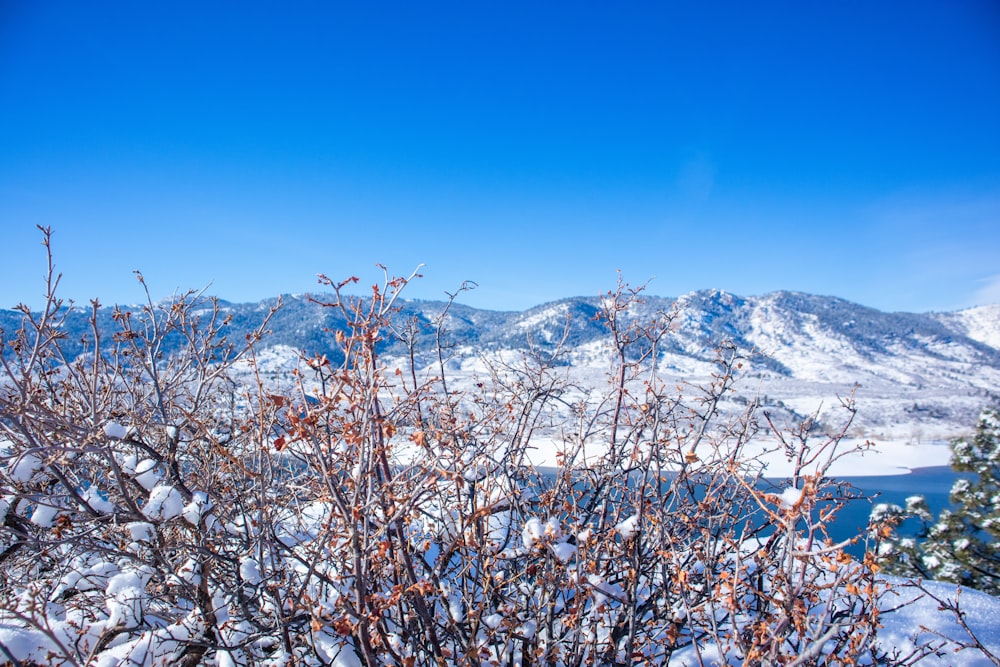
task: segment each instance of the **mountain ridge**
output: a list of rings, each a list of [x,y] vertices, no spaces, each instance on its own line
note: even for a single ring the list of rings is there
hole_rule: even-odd
[[[672,332],[660,344],[660,367],[679,382],[697,381],[711,375],[717,345],[726,339],[747,353],[747,368],[742,372],[762,394],[796,414],[810,414],[817,403],[831,404],[860,384],[866,412],[860,415],[861,430],[922,439],[944,437],[972,424],[981,407],[1000,404],[1000,305],[979,306],[945,313],[884,312],[843,299],[784,290],[748,297],[710,288],[670,298],[646,294],[628,310],[627,317],[642,321],[666,312],[672,320]],[[451,367],[460,373],[476,373],[476,358],[513,351],[562,352],[559,363],[572,368],[586,382],[596,382],[600,371],[607,368],[608,329],[600,319],[601,297],[566,297],[521,311],[497,311],[426,299],[400,299],[394,321],[396,334],[408,326],[415,337],[415,351],[419,365],[437,363],[434,348],[439,325]],[[219,308],[232,318],[226,331],[230,340],[240,341],[280,299],[284,302],[269,324],[270,334],[261,341],[260,350],[273,349],[276,367],[286,367],[299,352],[337,357],[336,331],[347,326],[341,312],[315,303],[332,296],[299,294],[240,303],[218,300]],[[89,310],[75,309],[66,316],[64,346],[70,359],[84,350],[79,341],[87,333]],[[381,345],[382,355],[404,359],[409,355],[405,344],[388,330]],[[19,311],[0,311],[0,326],[8,339],[20,324]],[[98,329],[111,340],[114,306],[97,310]]]
[[[704,289],[673,297],[643,295],[633,310],[635,318],[649,317],[658,312],[674,312],[678,334],[714,343],[726,339],[745,347],[783,346],[792,342],[785,333],[819,327],[829,334],[849,339],[854,347],[869,354],[882,351],[894,343],[928,350],[928,341],[959,342],[988,357],[1000,354],[1000,303],[945,312],[911,313],[903,311],[886,312],[837,297],[785,290],[747,297],[716,289]],[[426,328],[436,326],[438,316],[448,307],[444,328],[452,338],[505,343],[515,347],[555,340],[555,329],[564,327],[569,317],[574,339],[600,337],[607,329],[597,319],[602,298],[573,296],[542,303],[524,310],[494,310],[430,299],[399,299],[399,318],[412,319]],[[251,302],[234,302],[216,298],[221,310],[234,318],[230,326],[235,334],[249,331],[262,314],[282,300],[283,305],[270,324],[272,334],[262,342],[264,348],[280,343],[305,348],[311,343],[323,348],[329,345],[323,330],[346,326],[343,318],[336,309],[323,307],[319,302],[333,298],[328,294],[286,294]],[[98,311],[99,328],[111,328],[114,308],[135,312],[144,307],[136,304],[125,306],[102,306]],[[81,333],[90,311],[75,306],[65,326],[70,334]],[[22,314],[14,309],[0,310],[0,328],[9,333],[18,327]],[[539,339],[531,333],[548,334]]]

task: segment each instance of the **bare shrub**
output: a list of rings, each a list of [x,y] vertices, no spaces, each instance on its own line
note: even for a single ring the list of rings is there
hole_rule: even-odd
[[[826,535],[826,527],[851,494],[825,477],[854,411],[852,399],[844,400],[844,428],[830,436],[819,433],[814,420],[783,431],[751,404],[734,417],[719,412],[747,353],[720,341],[713,380],[704,386],[672,386],[658,374],[659,347],[676,325],[672,312],[641,322],[633,315],[644,290],[621,283],[602,298],[602,318],[608,329],[608,385],[603,393],[572,384],[560,359],[562,346],[491,357],[480,380],[463,391],[450,381],[442,342],[443,314],[429,331],[393,319],[400,294],[412,277],[386,279],[363,298],[347,296],[349,282],[323,280],[333,296],[317,300],[347,318],[328,356],[304,356],[294,392],[277,392],[255,373],[256,344],[266,333],[268,313],[248,340],[229,341],[224,308],[196,292],[115,314],[118,330],[106,341],[94,320],[84,354],[71,360],[62,353],[57,278],[50,269],[49,300],[40,314],[23,309],[24,326],[4,338],[0,422],[5,438],[0,565],[0,650],[11,663],[282,665],[611,665],[734,662],[738,664],[837,665],[912,661],[879,653],[877,636],[884,584],[871,557],[855,562]],[[410,342],[423,335],[437,337],[438,363],[435,371],[386,364],[379,344],[394,335]],[[744,447],[763,431],[796,462],[794,475],[775,486]],[[552,471],[529,466],[532,449],[544,440],[559,444],[559,465]],[[162,353],[168,336],[183,340],[179,355]]]

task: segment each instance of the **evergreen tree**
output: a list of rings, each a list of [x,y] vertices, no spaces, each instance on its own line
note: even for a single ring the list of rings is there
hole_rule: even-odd
[[[1000,411],[986,409],[981,415],[972,439],[959,439],[952,442],[952,467],[956,472],[974,475],[956,480],[949,495],[953,508],[943,510],[935,522],[923,496],[908,497],[906,509],[893,505],[878,505],[872,513],[872,523],[896,528],[909,519],[920,523],[915,538],[903,538],[893,529],[882,544],[879,555],[883,566],[890,573],[952,582],[996,595],[1000,594],[1000,474]]]

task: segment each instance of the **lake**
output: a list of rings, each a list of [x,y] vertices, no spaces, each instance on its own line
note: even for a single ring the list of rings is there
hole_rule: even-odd
[[[960,477],[975,478],[970,474],[957,474],[948,465],[915,469],[907,474],[872,476],[846,476],[835,478],[853,486],[853,494],[866,496],[847,503],[828,528],[829,535],[836,543],[855,536],[867,526],[873,505],[881,503],[889,503],[905,507],[907,497],[918,495],[924,496],[932,515],[936,518],[939,512],[950,505],[949,496],[954,481]],[[860,541],[844,550],[856,558],[863,559],[865,544]],[[787,478],[763,480],[761,487],[774,492],[773,484],[787,483]],[[538,468],[541,473],[551,481],[556,471],[549,468]]]
[[[910,474],[881,476],[837,477],[872,498],[869,500],[856,500],[849,503],[840,513],[830,529],[830,535],[837,542],[856,535],[859,528],[866,526],[873,506],[880,503],[889,503],[905,507],[907,496],[924,495],[932,515],[936,517],[941,510],[950,506],[949,495],[954,481],[960,477],[974,478],[974,475],[960,475],[947,466],[914,469]],[[863,557],[864,545],[860,543],[847,549],[855,557]]]
[[[870,476],[841,476],[834,479],[850,484],[853,489],[852,494],[866,496],[847,503],[828,528],[829,535],[836,543],[855,536],[867,526],[872,508],[877,504],[885,503],[898,505],[905,508],[907,498],[916,495],[924,496],[932,516],[936,518],[941,510],[951,506],[949,495],[954,482],[961,477],[974,479],[976,475],[965,473],[955,473],[950,466],[915,468],[909,474]],[[844,549],[857,559],[863,558],[865,545],[863,541]],[[900,534],[911,535],[917,526],[912,520],[900,528]],[[787,483],[787,478],[766,480],[764,484],[771,482],[776,484]]]

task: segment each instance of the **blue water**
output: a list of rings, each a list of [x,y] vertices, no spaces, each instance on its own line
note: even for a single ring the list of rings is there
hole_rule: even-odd
[[[900,475],[859,477],[842,477],[837,479],[848,483],[869,498],[850,501],[838,515],[830,530],[830,536],[837,542],[853,536],[866,526],[873,506],[879,503],[890,503],[905,507],[907,496],[920,495],[926,499],[932,515],[936,517],[941,510],[950,506],[949,494],[954,482],[960,476],[947,466],[941,466],[916,469],[908,474]],[[860,543],[847,550],[858,558],[863,554],[864,544]]]
[[[850,485],[849,495],[859,498],[848,501],[827,528],[829,537],[835,542],[840,542],[856,536],[867,528],[872,508],[878,503],[889,503],[905,507],[907,498],[914,495],[923,495],[934,518],[941,510],[950,506],[949,496],[953,483],[960,476],[948,466],[917,468],[908,474],[878,476],[840,477],[835,479]],[[866,547],[865,541],[860,540],[845,550],[856,558],[862,558]],[[770,492],[780,492],[778,480],[763,480],[760,486]],[[904,535],[915,528],[912,521],[900,525],[899,532]],[[555,473],[549,469],[539,469],[548,477]],[[971,475],[960,475],[971,479]]]

